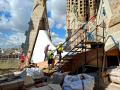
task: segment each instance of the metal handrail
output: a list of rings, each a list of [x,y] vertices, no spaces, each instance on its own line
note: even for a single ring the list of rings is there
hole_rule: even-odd
[[[84,28],[84,26],[88,24],[93,18],[94,17],[98,15],[94,15],[91,19],[90,17],[90,20],[80,27],[72,36],[67,39],[66,40],[62,45],[63,45],[67,42],[75,35],[82,29]]]
[[[86,37],[84,38],[76,45],[66,54],[63,58],[68,55],[69,55],[70,52],[76,48],[77,45],[78,47],[79,43],[80,45],[82,41],[86,39]],[[91,33],[93,33],[96,29],[96,28],[90,32]],[[72,42],[76,40],[80,35],[76,38],[76,39],[72,41]],[[101,24],[100,25],[96,25],[96,27],[100,26]],[[76,49],[76,51],[77,51],[77,50]]]
[[[112,35],[109,35],[106,40],[105,43],[105,45],[107,41],[110,37],[114,43],[117,49],[118,48],[119,48],[118,44],[119,44],[118,40],[116,44],[116,42]]]

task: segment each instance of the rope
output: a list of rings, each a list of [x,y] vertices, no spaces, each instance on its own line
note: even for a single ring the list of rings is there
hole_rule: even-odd
[[[83,79],[84,81],[84,76],[82,74],[81,77],[80,76],[82,85],[83,90],[85,90],[84,83]]]

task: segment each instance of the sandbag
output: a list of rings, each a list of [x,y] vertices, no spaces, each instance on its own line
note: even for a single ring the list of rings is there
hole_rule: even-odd
[[[94,86],[94,77],[91,76],[86,74],[77,74],[79,75],[70,76],[72,75],[67,75],[64,80],[63,86],[63,90],[83,90],[84,87],[84,90],[93,90]]]
[[[30,68],[27,68],[26,70],[27,76],[30,76],[34,79],[40,78],[44,77],[43,71],[41,69],[34,67]]]
[[[31,86],[35,83],[32,77],[31,76],[28,76],[24,77],[24,85],[27,86]]]
[[[55,72],[53,75],[53,79],[52,83],[55,84],[62,84],[64,80],[64,78],[67,74],[68,76],[68,72],[61,73],[59,72]]]

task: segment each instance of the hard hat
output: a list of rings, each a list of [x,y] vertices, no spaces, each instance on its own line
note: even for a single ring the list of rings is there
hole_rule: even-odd
[[[62,42],[59,42],[59,45],[62,45]]]

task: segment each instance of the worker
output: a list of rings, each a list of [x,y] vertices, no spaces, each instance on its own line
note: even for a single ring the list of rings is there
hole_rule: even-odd
[[[57,48],[57,53],[59,56],[59,64],[61,62],[62,56],[61,54],[63,51],[62,43],[60,43],[58,44],[56,50]]]
[[[44,51],[45,57],[44,58],[44,62],[46,60],[48,56],[49,44],[45,47]]]
[[[26,58],[23,52],[22,53],[20,56],[20,62],[19,69],[22,70],[24,69],[24,66]]]
[[[54,54],[52,50],[49,50],[48,53],[48,69],[51,70],[51,69],[54,65],[53,64],[54,58]]]

